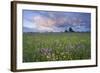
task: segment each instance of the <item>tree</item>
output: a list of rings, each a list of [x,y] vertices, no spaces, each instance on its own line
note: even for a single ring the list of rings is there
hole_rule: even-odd
[[[70,26],[69,31],[70,32],[74,32],[74,31]]]
[[[65,32],[68,32],[66,29]]]

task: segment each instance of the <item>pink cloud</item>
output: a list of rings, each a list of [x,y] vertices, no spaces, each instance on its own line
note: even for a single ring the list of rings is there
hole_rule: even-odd
[[[39,15],[34,17],[33,16],[33,20],[37,25],[38,26],[51,27],[55,24],[56,24],[56,21],[50,18],[48,18],[44,16]]]
[[[75,17],[74,18],[60,17],[58,18],[54,17],[56,18],[53,17],[54,15],[52,13],[51,15],[53,18],[47,17],[42,15],[38,15],[33,17],[33,20],[36,25],[38,30],[45,31],[47,30],[48,32],[51,31],[55,30],[51,27],[58,25],[63,25],[63,24],[67,25],[71,24],[69,25],[78,25],[81,21],[81,20]]]

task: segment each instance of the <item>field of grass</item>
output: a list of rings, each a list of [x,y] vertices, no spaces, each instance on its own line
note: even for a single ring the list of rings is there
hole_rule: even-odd
[[[23,33],[23,62],[35,62],[50,61],[58,61],[71,60],[75,60],[90,59],[91,57],[91,42],[90,33],[78,33],[72,32],[74,33],[69,32],[71,33],[67,32],[69,33]]]

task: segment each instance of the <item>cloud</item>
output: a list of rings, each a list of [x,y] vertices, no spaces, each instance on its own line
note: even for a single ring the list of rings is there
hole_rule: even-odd
[[[75,26],[74,29],[77,33],[77,31],[82,32],[87,32],[91,30],[85,26]]]
[[[50,27],[54,25],[55,23],[56,25],[56,21],[50,18],[40,15],[33,17],[33,22],[35,22],[38,26],[39,28],[39,26]]]
[[[25,13],[24,18],[25,16],[24,21],[24,26],[26,27],[35,29],[36,31],[45,32],[58,32],[63,31],[68,28],[70,27],[74,27],[76,31],[77,29],[77,31],[80,30],[84,30],[86,27],[86,29],[89,28],[90,30],[90,19],[89,21],[90,17],[88,14],[82,13],[67,12],[59,12],[45,11],[30,11],[31,13],[30,15],[28,11],[28,13]],[[80,28],[76,26],[86,26],[84,27],[80,27]]]
[[[36,23],[31,21],[27,19],[25,19],[23,20],[24,24],[23,27],[32,28],[36,28],[37,27]]]
[[[55,31],[53,32],[58,31],[56,29],[58,28],[53,28],[59,26],[57,25],[62,25],[66,22],[66,18],[54,18],[56,19],[48,17],[42,15],[38,15],[33,17],[33,22],[37,25],[37,29],[41,31],[40,32],[46,31],[49,32]],[[55,17],[56,16],[52,15],[53,16]],[[34,27],[34,24],[33,25]]]
[[[46,27],[40,26],[38,29],[38,31],[43,32],[54,32],[55,30],[54,29],[50,27]]]

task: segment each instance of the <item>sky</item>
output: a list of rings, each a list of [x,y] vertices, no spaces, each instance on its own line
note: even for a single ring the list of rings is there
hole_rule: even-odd
[[[23,32],[64,32],[65,30],[69,30],[69,28],[71,28],[76,32],[90,32],[91,30],[90,31],[91,27],[91,13],[75,12],[69,12],[53,11],[41,11],[37,10],[39,11],[35,10],[23,10],[22,16],[23,15],[22,21],[23,19]]]

